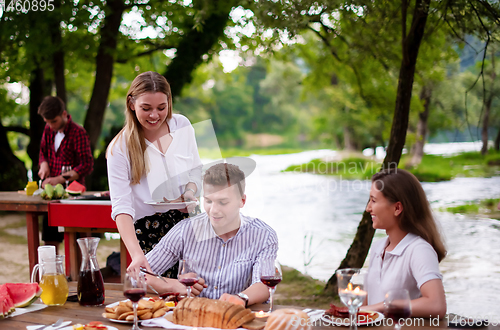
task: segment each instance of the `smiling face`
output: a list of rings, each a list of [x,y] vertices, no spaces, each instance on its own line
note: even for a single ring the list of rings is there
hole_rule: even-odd
[[[370,192],[370,200],[365,210],[371,214],[373,224],[373,228],[378,229],[385,229],[387,232],[394,228],[399,228],[398,217],[402,211],[402,206],[400,202],[393,203],[386,198],[380,190],[378,190],[375,184],[372,184]]]
[[[166,94],[159,92],[153,93],[145,93],[136,98],[134,103],[131,104],[131,108],[135,113],[138,120],[143,129],[146,136],[151,135],[159,131],[159,128],[163,126],[168,115],[168,99]]]
[[[229,238],[235,235],[237,230],[240,226],[240,216],[239,211],[244,206],[246,199],[245,195],[241,196],[238,189],[237,185],[233,185],[229,187],[225,186],[219,186],[208,184],[204,184],[204,208],[217,235],[222,238]]]

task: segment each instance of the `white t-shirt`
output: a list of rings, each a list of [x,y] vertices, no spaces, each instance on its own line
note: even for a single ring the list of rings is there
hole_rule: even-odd
[[[131,184],[131,171],[128,150],[123,137],[116,142],[107,156],[108,179],[112,205],[111,217],[115,219],[118,214],[129,214],[134,221],[156,213],[154,207],[144,203],[154,200],[160,200],[164,197],[170,200],[178,198],[184,191],[187,183],[192,182],[197,185],[197,193],[201,192],[201,178],[202,164],[199,156],[193,127],[185,116],[174,114],[168,123],[172,137],[172,141],[165,154],[158,150],[153,144],[146,140],[147,148],[145,154],[145,158],[149,166],[149,172],[142,177],[139,184]]]
[[[368,305],[382,302],[387,291],[400,288],[408,290],[412,300],[421,297],[420,287],[426,282],[433,279],[443,279],[439,269],[438,255],[429,243],[419,236],[409,233],[400,242],[392,251],[385,252],[385,257],[382,259],[385,247],[389,244],[389,237],[378,241],[371,248],[369,269],[365,279],[365,289],[368,294]]]
[[[64,132],[57,132],[54,139],[54,146],[55,152],[57,152],[59,148],[61,143],[65,136]]]

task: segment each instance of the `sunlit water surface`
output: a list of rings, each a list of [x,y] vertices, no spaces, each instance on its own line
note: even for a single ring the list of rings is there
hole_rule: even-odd
[[[295,268],[321,280],[326,280],[333,274],[348,250],[368,199],[370,181],[353,181],[325,176],[301,173],[287,173],[279,172],[289,165],[302,163],[314,158],[336,155],[334,151],[317,150],[297,154],[266,156],[251,156],[257,162],[257,169],[247,180],[247,192],[248,200],[242,212],[248,215],[257,216],[272,226],[278,234],[280,247],[278,256],[281,263]],[[474,317],[486,317],[499,320],[500,309],[500,221],[466,216],[439,211],[439,208],[467,201],[500,197],[500,176],[489,178],[458,178],[448,182],[432,183],[422,183],[444,235],[449,254],[441,263],[440,267],[443,274],[449,312]],[[455,148],[436,144],[434,149],[426,150],[431,153],[452,152]],[[385,232],[377,230],[375,240],[385,237]],[[456,149],[470,148],[470,145],[453,144]]]

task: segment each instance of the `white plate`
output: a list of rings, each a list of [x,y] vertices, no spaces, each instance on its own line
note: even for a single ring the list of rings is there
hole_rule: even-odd
[[[68,326],[63,328],[59,328],[56,330],[72,330],[73,328],[73,326]],[[103,324],[104,325],[106,326],[108,330],[120,330],[115,327]]]
[[[325,323],[330,325],[341,326],[349,326],[350,324],[349,318],[340,318],[332,316],[328,316],[323,314],[320,319]],[[373,311],[362,311],[365,312],[375,313],[377,314],[376,318],[373,319],[367,322],[365,321],[358,321],[356,326],[370,325],[374,323],[381,322],[385,317],[382,313]],[[359,320],[359,315],[358,318]]]
[[[153,206],[157,211],[163,211],[165,212],[172,209],[181,209],[185,208],[190,205],[196,205],[200,204],[196,201],[184,202],[179,202],[173,203],[161,201],[157,201],[151,200],[153,201],[148,201],[143,203]]]
[[[134,323],[133,321],[121,320],[116,319],[104,318],[106,320],[117,323],[133,324]],[[111,308],[116,306],[120,303],[118,302],[117,302],[110,304],[105,306],[105,307],[109,307]],[[138,323],[141,323],[143,320],[138,319]],[[149,300],[149,298],[141,298],[144,300]],[[122,301],[125,302],[129,300],[127,299]],[[174,308],[170,307],[169,310],[171,310]],[[147,319],[150,320],[152,319]],[[162,315],[161,317],[163,317]]]

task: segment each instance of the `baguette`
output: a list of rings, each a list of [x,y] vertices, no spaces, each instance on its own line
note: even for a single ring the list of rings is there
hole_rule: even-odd
[[[181,301],[177,306],[173,314],[172,319],[175,324],[197,327],[209,327],[225,329],[236,329],[245,323],[252,321],[255,317],[253,313],[248,309],[246,309],[242,306],[223,301],[204,298],[188,298]]]

